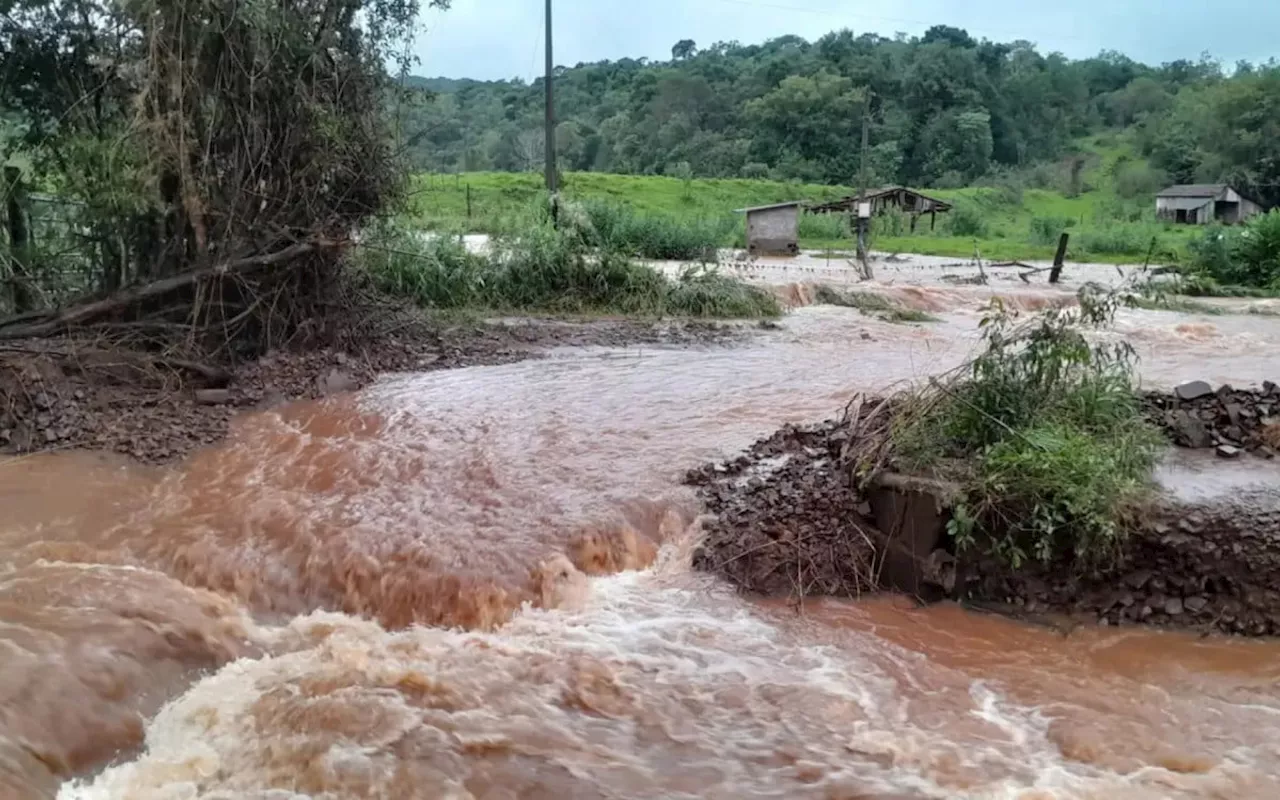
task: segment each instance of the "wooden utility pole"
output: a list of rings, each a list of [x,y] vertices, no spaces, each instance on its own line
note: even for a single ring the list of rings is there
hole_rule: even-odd
[[[1049,281],[1052,285],[1058,283],[1065,264],[1065,258],[1069,240],[1069,234],[1064,231],[1061,235],[1049,277]]]
[[[862,119],[861,158],[858,198],[855,209],[857,229],[857,255],[864,279],[869,280],[874,277],[868,258],[867,243],[869,216],[864,216],[863,209],[867,191],[867,159],[869,143],[869,120],[871,100],[871,93],[868,87]]]
[[[545,7],[545,174],[546,186],[550,196],[554,215],[557,200],[558,180],[556,165],[555,121],[554,108],[553,77],[554,66],[552,0],[546,0]]]

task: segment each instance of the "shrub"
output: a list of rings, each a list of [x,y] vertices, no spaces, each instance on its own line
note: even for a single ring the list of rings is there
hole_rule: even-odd
[[[1061,234],[1070,227],[1073,220],[1063,217],[1033,217],[1030,223],[1030,239],[1033,244],[1046,245],[1057,243]]]
[[[971,201],[958,201],[947,216],[947,223],[949,231],[955,236],[982,238],[986,236],[988,229],[986,215],[979,205]]]
[[[1115,557],[1125,534],[1124,513],[1130,501],[1147,487],[1159,448],[1159,438],[1145,422],[1132,384],[1134,353],[1128,345],[1100,342],[1086,335],[1088,330],[1109,324],[1126,295],[1085,286],[1077,308],[1051,309],[1025,325],[1014,325],[1014,317],[996,300],[982,324],[985,349],[949,383],[938,382],[908,405],[892,435],[896,458],[905,469],[940,471],[962,482],[965,498],[955,512],[950,529],[958,548],[972,547],[979,541],[1015,568],[1033,558],[1045,563],[1061,558],[1085,570]]]
[[[1189,244],[1192,270],[1206,280],[1201,282],[1204,287],[1219,285],[1236,285],[1272,291],[1280,290],[1280,210],[1273,210],[1268,214],[1255,218],[1242,228],[1224,228],[1213,225]]]
[[[1169,182],[1168,174],[1143,162],[1128,161],[1117,165],[1113,180],[1116,193],[1123,199],[1145,198],[1150,202],[1150,197],[1164,188]]]
[[[1280,288],[1280,210],[1274,210],[1267,214],[1256,218],[1249,223],[1236,239],[1234,257],[1239,266],[1239,283],[1270,288]]]
[[[878,236],[897,237],[908,235],[911,231],[910,224],[910,215],[896,208],[890,208],[872,218],[870,228],[870,233],[873,238]]]
[[[801,216],[799,222],[799,235],[801,239],[814,240],[835,240],[852,238],[849,219],[846,215],[835,213],[814,214],[805,212]]]

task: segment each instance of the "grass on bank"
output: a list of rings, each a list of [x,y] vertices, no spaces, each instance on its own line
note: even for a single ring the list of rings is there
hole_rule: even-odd
[[[984,349],[964,371],[934,382],[908,401],[892,432],[893,453],[902,470],[936,474],[960,481],[966,498],[955,510],[950,529],[958,548],[985,547],[1015,568],[1033,560],[1044,564],[1062,562],[1086,571],[1117,558],[1127,533],[1125,514],[1149,488],[1162,439],[1143,418],[1134,384],[1134,353],[1128,345],[1097,341],[1088,332],[1109,325],[1127,296],[1086,286],[1081,292],[1079,307],[1051,309],[1023,324],[996,300],[983,323]]]
[[[649,317],[761,318],[778,316],[782,311],[774,294],[723,275],[706,266],[688,268],[674,280],[649,267],[635,263],[626,252],[596,246],[579,226],[567,223],[556,229],[547,220],[530,218],[518,234],[495,235],[485,253],[470,252],[457,235],[426,235],[389,221],[365,233],[355,258],[381,289],[431,309],[455,311],[477,310],[563,314],[616,314]]]
[[[938,318],[923,311],[902,306],[881,295],[870,292],[854,291],[841,291],[826,285],[819,285],[815,290],[815,302],[822,304],[853,308],[867,315],[892,323],[919,323],[938,322]]]

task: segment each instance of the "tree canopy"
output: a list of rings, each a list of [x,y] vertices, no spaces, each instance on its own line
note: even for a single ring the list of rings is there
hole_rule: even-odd
[[[1140,126],[1151,159],[1178,178],[1225,178],[1239,170],[1242,180],[1260,181],[1280,137],[1268,135],[1280,122],[1276,67],[1243,65],[1230,78],[1215,61],[1179,61],[1152,68],[1113,51],[1080,61],[1037,50],[1031,43],[978,40],[962,29],[936,25],[921,36],[888,38],[841,29],[812,42],[788,35],[755,46],[723,41],[701,49],[688,38],[674,44],[670,62],[622,59],[557,69],[558,150],[565,169],[665,175],[670,165],[688,162],[698,177],[760,176],[849,184],[859,169],[861,116],[869,110],[872,180],[958,186],[991,171],[1066,157],[1074,139],[1107,129]],[[436,92],[402,110],[401,125],[415,143],[410,155],[419,168],[436,171],[534,169],[541,163],[542,81],[411,80]]]

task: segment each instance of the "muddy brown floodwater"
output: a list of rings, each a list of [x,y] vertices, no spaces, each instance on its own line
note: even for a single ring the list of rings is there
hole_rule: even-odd
[[[801,616],[783,603],[749,601],[688,567],[697,509],[678,479],[691,466],[731,454],[782,423],[829,416],[857,389],[877,390],[954,366],[975,342],[976,299],[961,292],[912,290],[946,317],[928,326],[893,326],[833,307],[801,308],[774,331],[742,347],[701,350],[563,350],[546,360],[387,379],[360,394],[241,418],[229,441],[173,469],[152,470],[91,455],[41,456],[0,464],[0,796],[147,800],[351,798],[1266,798],[1280,795],[1280,645],[1129,630],[1087,629],[1065,634],[942,606],[918,609],[895,599],[807,602]],[[1117,326],[1150,358],[1144,374],[1158,384],[1194,377],[1260,383],[1280,348],[1280,320],[1136,312]],[[1055,299],[1026,295],[1029,308]]]

